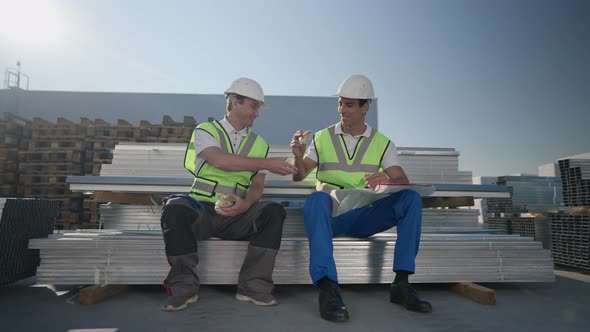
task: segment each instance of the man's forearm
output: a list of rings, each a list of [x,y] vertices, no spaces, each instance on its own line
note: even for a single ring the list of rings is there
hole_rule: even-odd
[[[245,199],[250,205],[250,206],[254,205],[257,201],[259,201],[262,196],[264,187],[263,185],[262,185],[255,184],[251,186]]]
[[[297,174],[292,175],[292,180],[295,181],[301,181],[307,176],[304,165],[303,158],[294,158],[294,160],[293,164],[297,169]]]
[[[210,162],[211,165],[224,171],[259,171],[268,168],[268,160],[265,158],[254,158],[238,156],[238,155],[225,154],[225,155],[215,160]]]
[[[391,179],[390,178],[388,182],[394,184],[408,184],[410,183],[407,177],[398,177],[400,178]]]

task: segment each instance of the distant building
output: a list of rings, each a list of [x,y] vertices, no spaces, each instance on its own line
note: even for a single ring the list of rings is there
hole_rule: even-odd
[[[175,121],[182,122],[184,116],[192,116],[200,123],[212,118],[221,119],[225,113],[225,100],[222,94],[184,94],[138,93],[88,92],[47,91],[34,91],[18,89],[2,89],[0,93],[0,112],[11,112],[26,118],[40,117],[54,123],[59,116],[78,123],[81,117],[92,119],[100,118],[115,125],[119,118],[137,125],[141,119],[155,124],[161,123],[164,115],[170,115]],[[288,145],[295,130],[309,130],[316,131],[339,121],[337,110],[337,97],[281,96],[265,96],[269,108],[260,110],[261,116],[256,120],[254,131],[261,135],[272,145]],[[378,104],[376,99],[371,105],[370,110],[367,114],[367,123],[378,130]]]

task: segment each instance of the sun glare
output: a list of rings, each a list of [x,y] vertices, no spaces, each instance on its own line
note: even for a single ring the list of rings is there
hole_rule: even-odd
[[[60,43],[63,38],[64,28],[63,19],[58,6],[54,1],[48,0],[0,0],[0,11],[1,15],[0,24],[0,38],[13,43],[21,45],[44,46],[55,46]]]

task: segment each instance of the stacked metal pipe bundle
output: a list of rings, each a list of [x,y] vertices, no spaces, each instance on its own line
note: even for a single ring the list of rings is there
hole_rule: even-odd
[[[553,252],[555,263],[575,267],[586,269],[590,269],[590,215],[558,214],[550,215],[552,253]]]
[[[47,200],[29,199],[20,199],[4,198],[0,200],[1,211],[0,224],[0,285],[10,283],[35,275],[36,268],[39,263],[39,254],[38,250],[32,250],[28,249],[28,245],[29,239],[41,237],[45,237],[49,234],[53,232],[54,223],[58,213],[58,206],[57,202]]]
[[[398,153],[400,162],[406,173],[411,183],[447,183],[468,184],[472,183],[472,171],[459,171],[459,164],[458,160],[460,153],[452,148],[436,148],[398,147]]]
[[[537,234],[536,228],[538,223],[535,222],[535,217],[529,216],[526,214],[515,214],[510,216],[488,217],[486,224],[487,230],[494,230],[506,234],[516,234],[521,236],[534,238],[536,240],[540,240],[541,235]]]
[[[39,280],[44,282],[77,284],[84,283],[161,283],[169,269],[164,258],[163,243],[159,222],[159,207],[110,206],[101,208],[102,223],[107,227],[144,229],[148,231],[104,231],[70,233],[31,243],[31,247],[42,249],[42,267],[38,273]],[[481,229],[477,222],[478,210],[463,210],[425,209],[421,248],[414,282],[499,281],[553,281],[551,254],[541,247],[541,243],[516,236],[496,235]],[[181,161],[184,157],[184,144],[175,147],[171,144],[143,146],[139,144],[120,144],[115,149],[112,167],[104,168],[99,178],[81,179],[71,177],[68,181],[73,191],[96,191],[107,190],[144,193],[182,192],[181,187],[190,186],[190,174],[183,169]],[[309,183],[293,184],[288,177],[278,177],[268,174],[267,179],[266,198],[288,202],[288,215],[283,232],[283,240],[275,271],[275,282],[280,283],[310,283],[308,272],[308,243],[302,224],[301,202],[314,187]],[[391,268],[396,237],[394,229],[366,239],[336,238],[334,250],[342,283],[380,283],[391,282],[393,275]],[[448,184],[448,177],[443,179],[441,170],[457,170],[459,153],[453,149],[409,148],[399,153],[408,163],[405,170],[415,167],[419,176],[436,175],[436,181],[421,181],[437,183],[437,190],[432,196],[452,197],[457,196],[492,197],[506,197],[506,193],[495,186],[472,186],[470,173],[468,183]],[[199,243],[200,266],[202,282],[212,284],[235,283],[245,252],[247,241],[224,241],[213,239]],[[290,148],[284,147],[271,147],[269,157],[291,157]],[[120,173],[108,173],[115,170]]]
[[[503,215],[510,214],[514,213],[514,209],[513,204],[511,198],[489,198],[485,200],[486,206],[486,210],[489,216],[493,216],[497,217]],[[508,188],[508,190],[512,195],[511,188]]]
[[[561,180],[556,177],[545,177],[530,175],[521,175],[519,176],[504,176],[498,177],[497,185],[506,185],[512,193],[512,205],[514,213],[533,212],[553,211],[557,210],[561,207],[563,202]]]
[[[169,270],[164,253],[164,245],[160,232],[94,231],[90,232],[76,232],[53,235],[48,239],[31,240],[30,247],[41,250],[42,263],[37,272],[38,282],[57,284],[160,284]],[[413,282],[423,283],[468,281],[477,282],[546,282],[554,280],[553,263],[550,252],[541,248],[541,243],[531,239],[517,236],[478,234],[423,234],[415,275],[411,276]],[[394,279],[391,269],[396,238],[395,234],[384,234],[370,239],[336,238],[334,242],[334,253],[341,283],[389,283]],[[235,284],[246,251],[247,241],[199,241],[199,275],[203,284]],[[311,284],[308,273],[308,241],[304,238],[289,238],[283,240],[276,262],[274,279],[277,284]]]
[[[186,178],[192,178],[192,175],[184,168],[183,163],[186,148],[186,144],[168,143],[137,143],[123,142],[116,145],[113,151],[113,157],[112,164],[102,164],[100,172],[100,176],[127,176],[132,175],[138,177],[163,177]]]
[[[509,218],[501,216],[495,217],[497,216],[488,216],[485,223],[485,227],[490,230],[492,230],[500,232],[504,234],[511,234],[512,232],[510,220]]]
[[[186,145],[173,143],[135,143],[121,142],[114,147],[112,164],[102,165],[100,176],[127,176],[132,175],[138,177],[161,177],[192,178],[191,174],[183,168],[183,162]],[[400,161],[412,183],[447,183],[472,184],[472,171],[458,171],[458,161],[459,153],[452,148],[410,148],[398,147]],[[271,146],[268,157],[276,157],[293,158],[290,148],[286,146]],[[271,173],[267,175],[267,180],[290,180],[290,176],[279,176]],[[309,179],[314,179],[316,174],[310,174]]]
[[[512,234],[517,234],[523,236],[534,238],[538,240],[536,235],[535,228],[535,217],[529,217],[521,216],[519,217],[514,217],[510,218],[511,228]]]
[[[105,204],[100,206],[101,217],[100,221],[103,229],[122,230],[157,230],[161,229],[160,222],[160,206]],[[477,219],[479,214],[478,210],[460,209],[423,209],[422,233],[466,233],[481,232],[485,231],[478,223]],[[283,237],[305,237],[306,235],[303,223],[303,212],[302,208],[286,208],[287,212],[287,217],[283,229]],[[395,228],[391,230],[394,232]]]
[[[489,229],[499,230],[507,234],[511,234],[511,230],[510,225],[509,216],[512,216],[514,210],[511,198],[490,198],[482,200],[482,206],[485,205],[486,206],[481,208],[487,212],[484,219],[484,225]],[[512,197],[511,187],[508,189]]]
[[[558,161],[563,188],[563,201],[565,206],[573,207],[582,206],[590,206],[590,157],[586,159],[563,159]]]

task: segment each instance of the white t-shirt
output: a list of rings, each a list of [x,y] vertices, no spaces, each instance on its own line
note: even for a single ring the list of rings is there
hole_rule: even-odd
[[[197,130],[195,133],[194,146],[196,158],[195,163],[195,170],[199,169],[205,161],[204,159],[200,158],[199,154],[205,149],[213,146],[221,149],[220,143],[210,134],[204,130]],[[247,136],[248,128],[246,127],[239,131],[236,130],[227,119],[227,115],[219,122],[227,133],[231,142],[234,151],[237,151],[243,139]],[[262,170],[258,173],[267,174],[268,170]]]
[[[373,129],[368,125],[366,125],[366,130],[362,134],[354,136],[343,132],[341,127],[341,123],[335,124],[335,135],[342,135],[349,156],[353,155],[356,146],[361,137],[369,137]],[[390,143],[385,152],[380,165],[384,170],[392,166],[401,166],[398,156],[397,148],[392,140]],[[304,156],[311,159],[317,164],[317,155],[315,146],[315,142],[311,141]]]

